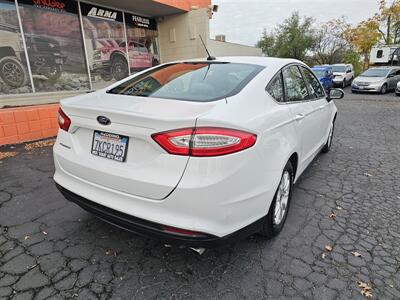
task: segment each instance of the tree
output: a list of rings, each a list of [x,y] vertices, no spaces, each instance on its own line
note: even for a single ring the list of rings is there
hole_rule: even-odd
[[[381,38],[381,34],[379,30],[379,24],[374,17],[362,22],[357,26],[353,28],[349,28],[348,30],[343,33],[344,38],[352,44],[354,48],[359,54],[363,56],[364,60],[364,67],[368,66],[371,48],[379,42]]]
[[[379,30],[381,34],[383,41],[387,44],[396,43],[400,42],[400,0],[393,0],[392,4],[388,5],[386,0],[380,0],[379,13],[375,15],[376,20],[380,23]]]
[[[314,54],[313,59],[315,63],[321,65],[325,64],[329,64],[342,63],[345,55],[351,48],[350,44],[344,39],[342,37],[339,30],[332,26],[331,21],[322,25],[320,30],[317,33],[315,43],[313,50]]]
[[[261,39],[257,42],[256,46],[259,48],[261,48],[263,53],[267,56],[275,56],[276,54],[274,45],[275,43],[275,38],[273,34],[272,33],[270,34],[267,32],[265,28],[264,28]]]
[[[273,32],[269,34],[264,29],[263,35],[256,45],[264,50],[262,52],[268,56],[276,56],[284,58],[293,58],[303,60],[309,50],[313,48],[315,41],[315,31],[313,28],[314,19],[309,17],[301,18],[298,12],[295,12],[287,19],[282,22]]]

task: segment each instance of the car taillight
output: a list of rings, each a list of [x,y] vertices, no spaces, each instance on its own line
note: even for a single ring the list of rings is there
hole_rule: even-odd
[[[257,137],[255,134],[233,129],[213,127],[201,127],[197,128],[188,128],[175,130],[153,134],[152,137],[160,146],[170,154],[202,157],[219,156],[238,152],[251,147],[255,144]]]
[[[59,108],[58,115],[58,121],[59,127],[63,130],[67,131],[67,133],[71,124],[71,121],[69,117],[63,112],[61,108]]]

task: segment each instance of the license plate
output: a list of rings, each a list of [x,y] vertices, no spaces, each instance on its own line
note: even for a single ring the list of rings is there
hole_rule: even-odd
[[[129,137],[116,134],[98,131],[94,131],[92,146],[91,152],[93,155],[121,162],[125,162],[127,152]]]

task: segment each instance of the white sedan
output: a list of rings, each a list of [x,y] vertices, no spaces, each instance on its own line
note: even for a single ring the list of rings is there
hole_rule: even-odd
[[[145,236],[195,247],[211,247],[232,239],[258,232],[269,238],[278,234],[282,229],[288,213],[294,183],[318,153],[330,151],[337,112],[333,99],[343,98],[343,90],[332,89],[328,96],[317,79],[306,65],[298,60],[257,57],[229,57],[212,60],[191,60],[164,64],[131,76],[105,89],[61,101],[59,113],[60,128],[54,150],[55,171],[54,180],[64,196],[105,221]]]

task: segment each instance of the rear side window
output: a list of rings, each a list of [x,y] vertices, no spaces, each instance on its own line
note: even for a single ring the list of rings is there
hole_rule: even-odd
[[[267,87],[267,91],[275,100],[279,102],[283,102],[285,101],[284,96],[284,90],[283,85],[282,74],[280,73],[274,77],[271,81]]]
[[[291,102],[298,101],[303,101],[308,99],[309,97],[308,91],[299,68],[296,66],[291,66],[283,70],[283,78],[285,86],[286,97],[287,101]]]
[[[152,70],[132,78],[109,90],[107,93],[131,96],[150,97],[189,101],[204,102],[217,100],[234,95],[241,91],[264,67],[250,64],[211,62],[194,62],[192,63],[180,63],[164,65]]]
[[[310,98],[321,98],[325,96],[325,94],[324,90],[319,81],[314,75],[313,73],[306,68],[302,67],[301,66],[305,79],[306,83],[311,94]]]
[[[383,56],[383,50],[378,50],[377,53],[377,58],[382,58]]]

